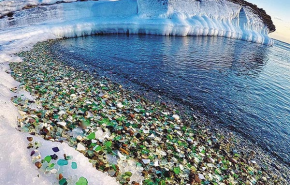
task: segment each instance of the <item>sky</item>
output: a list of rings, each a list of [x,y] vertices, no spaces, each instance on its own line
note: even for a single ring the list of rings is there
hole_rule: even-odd
[[[247,0],[247,1],[257,5],[260,8],[262,8],[271,16],[274,23],[276,27],[276,31],[275,32],[270,34],[270,37],[289,43],[290,43],[290,0]]]

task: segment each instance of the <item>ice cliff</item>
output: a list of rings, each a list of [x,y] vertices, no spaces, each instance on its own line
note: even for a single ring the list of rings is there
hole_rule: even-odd
[[[60,2],[71,2],[73,3],[61,3],[55,4],[58,0],[30,0],[26,1],[22,0],[16,1],[4,0],[0,2],[0,15],[2,15],[2,19],[0,19],[0,29],[5,30],[22,27],[23,32],[27,32],[30,28],[34,27],[41,32],[45,30],[56,37],[66,37],[79,36],[100,33],[120,33],[143,34],[171,35],[184,36],[192,35],[215,36],[222,36],[250,41],[270,45],[274,42],[268,37],[269,29],[258,14],[250,7],[237,4],[228,0],[131,0],[109,1],[101,1],[73,2],[78,0],[65,0]]]
[[[262,19],[248,6],[244,6],[225,0],[183,0],[138,0],[138,12],[139,16],[146,18],[166,19],[178,27],[178,31],[173,31],[167,30],[161,34],[170,35],[170,34],[183,36],[190,35],[224,36],[227,37],[241,39],[249,41],[267,44],[272,44],[272,40],[268,38],[269,28],[264,23]]]

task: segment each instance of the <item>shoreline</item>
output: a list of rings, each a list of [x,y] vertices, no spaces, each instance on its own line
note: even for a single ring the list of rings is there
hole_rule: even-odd
[[[205,182],[207,175],[203,175],[208,173],[203,171],[205,170],[201,170],[204,166],[207,170],[211,171],[212,169],[210,168],[216,168],[211,165],[209,166],[206,164],[214,164],[214,166],[221,164],[226,164],[227,166],[230,170],[235,168],[235,172],[237,170],[235,165],[241,165],[246,170],[242,170],[245,171],[240,173],[241,177],[236,176],[231,173],[234,177],[233,180],[238,179],[242,177],[246,174],[246,178],[248,175],[251,176],[260,175],[259,174],[258,170],[252,175],[246,167],[253,168],[253,172],[257,169],[256,163],[260,163],[258,158],[262,158],[260,157],[265,154],[260,154],[265,152],[261,150],[255,152],[256,159],[251,159],[253,156],[248,156],[248,154],[243,154],[245,155],[241,156],[242,148],[247,148],[244,150],[250,149],[249,153],[249,155],[254,152],[250,152],[256,150],[256,147],[250,142],[249,141],[246,145],[240,144],[240,149],[237,144],[233,147],[232,147],[234,143],[229,139],[233,136],[224,133],[229,133],[228,131],[222,128],[220,128],[216,130],[216,126],[212,125],[212,123],[210,123],[204,127],[203,128],[204,123],[200,125],[199,121],[187,120],[185,119],[187,119],[185,115],[181,115],[178,111],[177,115],[176,110],[174,111],[175,107],[171,105],[172,108],[168,108],[169,105],[165,104],[165,105],[161,104],[157,105],[162,107],[160,109],[161,111],[164,107],[165,110],[170,110],[171,112],[170,116],[161,119],[169,120],[173,122],[173,128],[174,128],[178,125],[184,121],[186,124],[184,125],[190,126],[192,121],[195,122],[199,122],[194,124],[194,128],[198,132],[193,134],[197,134],[200,130],[202,132],[204,131],[204,137],[211,141],[211,145],[213,145],[213,140],[218,140],[217,142],[219,145],[219,149],[216,150],[218,151],[210,151],[211,147],[207,146],[208,144],[206,141],[205,144],[202,142],[209,151],[209,152],[213,154],[215,153],[217,154],[217,158],[216,160],[213,156],[207,157],[210,155],[207,155],[207,150],[203,149],[200,153],[194,153],[197,155],[201,155],[195,158],[202,158],[202,162],[198,162],[199,165],[204,165],[202,166],[196,166],[194,170],[193,171],[192,166],[195,166],[196,161],[192,163],[194,165],[191,165],[189,172],[187,175],[189,177],[178,177],[184,173],[180,172],[181,168],[181,167],[176,166],[170,170],[170,175],[173,175],[175,178],[188,179],[197,183]],[[267,175],[272,176],[267,179],[268,183],[272,181],[273,185],[275,180],[273,178],[276,172],[278,176],[283,176],[277,172],[282,169],[281,168],[285,170],[285,178],[288,176],[289,178],[289,168],[286,168],[283,164],[279,164],[279,162],[274,165],[268,164],[268,170],[262,170],[260,169],[262,174],[264,173],[268,173],[270,174]],[[33,49],[28,52],[24,52],[28,55],[25,57],[34,56],[32,55],[37,56],[37,55],[42,56],[38,59],[38,61],[41,57],[44,61],[45,57],[50,58],[48,53],[44,53],[44,50],[41,50],[42,47],[49,47],[49,43],[55,41],[49,41],[39,44],[35,45]],[[137,154],[140,163],[144,169],[146,169],[147,164],[150,164],[152,160],[151,158],[155,159],[156,158],[154,154],[151,154],[154,156],[149,155],[141,157]],[[91,79],[93,79],[100,82],[102,80],[107,81],[107,84],[111,85],[114,89],[123,90],[120,92],[123,92],[126,96],[131,97],[128,95],[132,95],[133,93],[116,86],[119,86],[115,83],[112,83],[112,82],[106,79],[97,79],[94,77]],[[186,151],[184,146],[182,146],[183,144],[187,146],[188,147],[190,143],[193,144],[196,142],[200,142],[199,139],[200,135],[197,140],[194,139],[196,138],[189,135],[191,140],[186,142],[189,142],[189,144],[185,144],[182,141],[179,147],[179,143],[176,145],[177,149],[175,150]],[[127,115],[127,120],[134,122],[136,122],[136,117],[143,117],[141,116],[140,115],[140,109],[139,112],[133,110],[134,114],[133,115],[135,116],[129,115],[131,114]],[[12,63],[10,64],[11,68],[20,70],[18,65],[26,65],[27,61],[26,59],[23,63],[16,64],[16,65]],[[126,155],[126,153],[129,153],[130,158],[132,156],[129,151],[131,151],[128,149],[133,149],[127,146],[123,150],[126,150],[124,151],[120,150],[123,155]],[[220,172],[218,172],[214,171],[213,174],[220,174],[220,176],[224,175],[227,171],[228,170],[224,169]],[[60,69],[65,68],[64,65],[57,61],[54,63],[58,65],[56,66],[61,68]],[[156,137],[159,135],[155,133],[157,132],[150,132],[146,135],[145,133],[146,138],[150,134]],[[187,132],[185,128],[185,130],[180,137],[179,135],[177,138],[181,138],[183,140],[187,138],[183,138],[183,135],[188,133]],[[220,135],[225,135],[225,138],[223,139],[215,137],[211,137],[211,135],[222,136]],[[130,137],[125,134],[124,137],[129,137],[129,138],[133,136],[134,138],[137,136],[135,132],[132,136],[129,132]],[[143,101],[151,105],[153,104],[149,101],[145,99],[141,98],[142,100]],[[167,174],[166,170],[161,171],[162,173],[161,177],[162,177]],[[242,143],[247,141],[242,139],[244,138],[236,138]],[[77,142],[80,143],[84,144],[86,148],[89,148],[86,143],[85,143],[81,141]],[[63,77],[59,76],[60,80],[56,80],[56,82],[61,81],[63,81]],[[233,151],[237,146],[238,150],[239,151],[233,153]],[[128,127],[131,128],[128,132],[132,129],[139,131],[137,130],[141,128],[134,128]],[[31,83],[29,81],[29,77],[26,76],[27,83]],[[104,148],[104,152],[108,152],[109,148]],[[124,181],[123,177],[119,177],[119,181]],[[263,183],[264,179],[261,177],[259,182]],[[113,109],[113,110],[120,109],[117,105],[113,106],[117,109]],[[22,77],[17,76],[17,78],[15,79],[21,80]],[[85,73],[82,73],[86,76],[90,77],[90,75]],[[93,133],[91,130],[93,130],[96,128],[93,128],[87,133]],[[77,74],[82,72],[73,71],[74,74],[74,72]],[[61,124],[60,128],[66,129]],[[269,172],[269,171],[273,171],[273,176]],[[286,182],[290,180],[288,179],[284,179],[285,181],[283,182]],[[204,130],[206,128],[211,130],[210,131]],[[218,133],[211,133],[215,130]],[[116,150],[116,147],[114,145],[113,150]],[[218,163],[219,158],[223,159],[219,162]],[[126,184],[128,179],[124,179]],[[134,92],[134,96],[141,97],[135,94]],[[229,149],[229,151],[226,151],[227,146]],[[149,179],[151,178],[147,177],[148,173],[145,178]],[[165,180],[166,182],[166,180],[170,182],[171,181],[165,178]],[[40,64],[33,63],[35,64],[33,65],[40,65]],[[84,113],[83,113],[82,117],[85,117]],[[145,162],[141,160],[145,158]],[[89,137],[90,134],[89,134],[85,137]],[[160,183],[164,179],[160,178],[161,179]],[[120,107],[121,107],[126,105],[120,105]],[[120,135],[123,137],[122,133],[118,135]],[[148,143],[147,139],[144,141]],[[97,143],[100,144],[99,147],[103,143]],[[76,148],[78,146],[72,145]],[[243,159],[247,157],[248,158],[249,157],[249,159]],[[150,162],[148,163],[148,159],[150,159]],[[184,168],[184,165],[183,168],[187,170],[187,167]],[[101,98],[106,95],[105,93]],[[144,131],[140,133],[142,134],[143,133],[144,135]],[[141,127],[144,126],[141,123]],[[116,140],[112,140],[113,143]],[[176,146],[173,143],[172,146]],[[84,154],[88,156],[88,153]],[[148,172],[150,172],[148,170],[144,170]],[[127,176],[131,176],[128,173]],[[25,76],[24,72],[26,71],[22,71]],[[41,64],[44,66],[45,66],[45,64]],[[222,152],[218,150],[221,149]],[[270,156],[265,157],[270,158]],[[269,158],[268,160],[267,158],[268,162],[269,164]],[[148,131],[145,128],[146,132]],[[91,140],[89,139],[84,139],[87,140]],[[204,163],[205,164],[200,164],[200,163]],[[14,77],[16,77],[14,73]],[[66,125],[70,123],[66,123]],[[173,131],[176,129],[172,129]],[[235,138],[238,136],[234,136]],[[149,146],[149,148],[153,148],[151,147]],[[154,164],[150,166],[154,166]],[[288,175],[286,176],[286,172]],[[146,119],[146,115],[145,118],[143,119]],[[129,145],[132,144],[131,142]],[[195,145],[198,146],[199,148],[199,145]],[[250,147],[248,146],[253,145]],[[37,73],[37,71],[34,72]],[[127,132],[127,130],[124,131]],[[190,157],[187,158],[190,159]],[[25,88],[28,89],[30,88]],[[46,93],[45,91],[44,94]],[[110,132],[113,133],[115,132]],[[223,148],[222,150],[221,147]],[[173,150],[175,149],[170,149]],[[143,162],[144,164],[141,163]],[[166,164],[165,167],[166,169]]]
[[[63,55],[59,50],[64,51],[59,48],[58,44],[52,44],[50,49],[51,57],[69,66],[74,66],[78,70],[84,71],[88,72],[97,78],[101,76],[106,78],[118,84],[122,84],[123,87],[140,95],[152,102],[158,102],[165,103],[172,106],[178,106],[177,110],[179,110],[184,114],[192,115],[201,122],[208,125],[212,127],[213,130],[220,128],[223,130],[225,129],[229,132],[233,132],[241,138],[245,138],[251,142],[257,144],[251,144],[257,146],[275,159],[289,168],[290,164],[287,159],[283,159],[282,155],[277,154],[275,151],[270,149],[266,144],[262,143],[257,143],[254,137],[242,131],[237,128],[232,126],[225,121],[221,120],[219,114],[211,114],[209,113],[201,107],[196,106],[188,101],[183,99],[182,96],[175,96],[163,90],[162,92],[155,88],[150,87],[147,83],[141,82],[139,80],[131,79],[116,71],[112,70],[113,72],[107,71],[106,67],[102,66],[95,66],[91,69],[91,65],[87,65],[80,60],[79,56],[71,57],[66,58],[67,53]],[[62,43],[64,39],[59,39],[54,42],[58,42]],[[101,72],[104,70],[105,72]],[[98,73],[95,72],[98,71]]]

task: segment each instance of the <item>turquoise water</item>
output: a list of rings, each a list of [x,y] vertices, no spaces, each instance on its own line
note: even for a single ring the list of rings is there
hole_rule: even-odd
[[[119,35],[107,35],[61,40],[54,44],[51,51],[56,57],[60,58],[68,64],[86,70],[95,71],[120,83],[134,84],[130,88],[137,88],[148,91],[153,91],[159,95],[164,96],[187,105],[219,123],[246,136],[285,162],[290,163],[290,45],[277,41],[274,47],[268,47],[243,41],[219,37],[173,37],[137,35],[133,36]]]

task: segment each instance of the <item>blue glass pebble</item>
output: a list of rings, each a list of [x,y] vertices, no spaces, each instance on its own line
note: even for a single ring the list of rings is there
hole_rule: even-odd
[[[72,162],[71,166],[73,170],[74,169],[77,169],[77,163],[76,162]]]
[[[59,148],[57,147],[55,147],[51,149],[55,152],[59,152]]]
[[[58,165],[61,166],[68,165],[68,161],[63,159],[59,159],[57,162]]]

